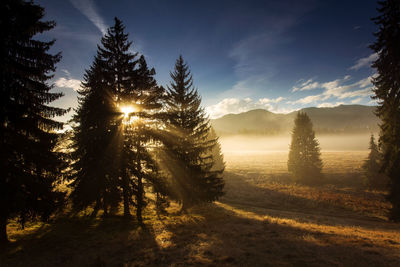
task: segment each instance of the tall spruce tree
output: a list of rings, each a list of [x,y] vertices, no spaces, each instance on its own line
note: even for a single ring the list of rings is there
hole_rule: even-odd
[[[320,150],[318,142],[315,137],[311,120],[306,113],[299,112],[296,117],[294,123],[295,123],[292,134],[292,140],[291,142],[288,160],[288,171],[292,173],[296,181],[305,184],[317,184],[321,182],[322,174],[321,172],[322,168],[322,161],[320,157]]]
[[[377,116],[381,119],[382,123],[380,125],[381,131],[379,140],[383,156],[382,169],[390,179],[390,193],[388,198],[392,204],[391,217],[394,221],[400,221],[400,121],[400,25],[400,0],[387,0],[378,2],[379,6],[378,10],[380,15],[372,20],[379,26],[379,30],[375,35],[377,40],[369,47],[378,54],[378,58],[372,65],[377,71],[377,75],[372,81],[375,87],[374,91],[375,95],[374,98],[378,100]]]
[[[93,215],[96,215],[98,210],[102,208],[106,216],[110,208],[114,208],[119,204],[120,198],[120,193],[117,188],[119,183],[118,176],[119,174],[115,160],[117,151],[116,141],[117,137],[118,127],[114,122],[116,113],[114,99],[112,89],[104,78],[104,68],[103,63],[97,55],[93,64],[86,72],[81,90],[78,91],[80,97],[78,98],[79,106],[73,118],[75,125],[73,128],[72,147],[72,157],[73,161],[71,173],[72,182],[70,185],[72,189],[70,197],[72,199],[73,207],[77,212],[93,205],[94,210]]]
[[[165,143],[166,153],[168,155],[170,170],[174,184],[175,196],[182,204],[182,210],[184,211],[189,207],[197,203],[214,201],[223,195],[224,182],[222,176],[223,169],[211,170],[214,164],[214,161],[211,152],[216,145],[217,139],[208,139],[211,127],[202,107],[201,106],[201,99],[193,85],[193,81],[192,76],[188,67],[181,55],[176,62],[174,71],[171,74],[172,81],[168,89],[168,94],[166,102],[167,118],[167,132],[170,137]]]
[[[119,188],[122,187],[122,194],[124,205],[124,216],[130,216],[129,208],[133,192],[130,187],[129,176],[126,170],[125,161],[128,156],[123,154],[128,151],[123,148],[123,133],[121,108],[128,97],[130,91],[134,90],[135,70],[137,62],[135,59],[137,55],[129,52],[131,44],[128,40],[128,34],[124,33],[124,27],[119,19],[115,18],[115,23],[102,38],[92,67],[86,72],[81,95],[80,105],[74,119],[76,123],[74,139],[75,148],[74,157],[75,161],[72,187],[73,187],[72,197],[76,208],[83,209],[95,203],[94,207],[96,212],[98,207],[102,206],[106,215],[108,208],[116,208],[119,202]]]
[[[52,29],[56,24],[52,21],[42,21],[44,14],[43,8],[30,2],[26,2],[19,0],[3,0],[0,5],[1,12],[0,27],[2,35],[1,41],[0,82],[0,242],[7,242],[7,223],[12,218],[17,218],[22,225],[28,220],[38,217],[45,220],[63,203],[64,194],[55,190],[55,183],[58,179],[62,161],[57,153],[53,150],[57,142],[58,135],[55,130],[62,129],[63,124],[54,120],[54,117],[65,114],[66,110],[49,106],[48,104],[61,97],[62,93],[50,93],[52,86],[47,83],[55,69],[55,65],[61,58],[60,54],[53,55],[48,52],[55,41],[46,42],[33,39],[36,34]]]
[[[382,156],[379,150],[379,148],[375,141],[374,135],[371,135],[370,140],[369,148],[370,152],[367,159],[364,163],[362,167],[364,170],[366,179],[366,183],[369,189],[386,189],[388,182],[386,175],[380,173]]]
[[[144,192],[144,185],[146,181],[154,186],[162,180],[158,176],[157,168],[150,144],[159,142],[155,126],[159,120],[164,96],[164,89],[158,86],[154,78],[155,70],[149,69],[143,56],[136,60],[137,53],[133,54],[129,52],[131,44],[128,40],[128,34],[124,33],[124,27],[119,19],[115,18],[115,24],[102,39],[102,46],[98,48],[98,53],[92,66],[86,73],[81,93],[80,106],[75,117],[76,123],[74,149],[75,158],[72,188],[74,189],[71,195],[78,210],[93,206],[95,215],[100,205],[107,214],[107,209],[115,209],[119,204],[122,196],[125,217],[131,217],[130,209],[132,205],[136,206],[136,214],[139,222],[142,223],[142,210],[145,205]]]
[[[136,215],[139,223],[142,223],[142,211],[146,204],[145,197],[145,182],[154,187],[157,193],[163,193],[163,183],[158,170],[158,166],[156,160],[155,151],[160,145],[159,131],[158,126],[161,119],[161,112],[165,91],[163,87],[158,86],[154,78],[155,72],[153,68],[149,69],[143,55],[138,59],[138,67],[136,71],[136,78],[134,81],[134,89],[124,96],[124,102],[132,106],[132,111],[126,117],[124,136],[124,153],[126,173],[128,173],[130,189],[134,193],[136,201]]]

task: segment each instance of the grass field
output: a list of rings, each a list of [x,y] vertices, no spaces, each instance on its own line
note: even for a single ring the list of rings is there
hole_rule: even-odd
[[[9,227],[9,236],[14,241],[0,252],[0,266],[181,266],[194,265],[217,266],[321,266],[400,266],[400,225],[387,221],[387,214],[390,204],[385,201],[385,192],[368,191],[363,188],[360,167],[368,152],[327,152],[322,154],[326,183],[318,187],[301,186],[292,183],[286,167],[287,152],[255,153],[230,153],[225,155],[227,166],[225,174],[226,186],[226,195],[216,203],[192,208],[188,214],[178,214],[178,205],[172,204],[167,215],[158,215],[152,211],[150,202],[145,215],[145,228],[140,227],[134,222],[125,222],[118,216],[105,219],[63,216],[50,224],[32,224],[22,231],[14,222]]]

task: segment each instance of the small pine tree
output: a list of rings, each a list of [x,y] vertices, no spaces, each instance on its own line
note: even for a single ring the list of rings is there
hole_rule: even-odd
[[[37,34],[52,29],[56,24],[51,21],[41,21],[44,15],[44,9],[32,3],[19,0],[3,0],[0,5],[2,16],[0,20],[0,27],[2,35],[0,42],[1,49],[0,78],[0,243],[7,242],[7,222],[12,218],[17,218],[22,226],[28,220],[38,217],[45,220],[59,207],[63,204],[64,194],[55,190],[55,185],[60,177],[62,162],[59,154],[54,151],[59,136],[55,131],[63,128],[63,124],[54,120],[54,117],[65,114],[66,110],[47,105],[53,101],[62,97],[62,93],[50,93],[52,86],[46,82],[53,77],[50,73],[55,71],[55,65],[61,58],[60,54],[53,55],[48,53],[55,41],[45,42],[32,38]]]
[[[364,170],[366,178],[366,183],[369,189],[377,189],[381,190],[386,188],[388,182],[386,176],[380,172],[381,166],[381,160],[382,158],[377,145],[375,141],[374,135],[371,135],[369,148],[370,152],[367,159],[364,163],[362,167]]]
[[[311,120],[306,113],[299,112],[295,119],[295,123],[292,134],[292,138],[288,160],[288,171],[292,173],[296,181],[305,184],[317,184],[321,182],[322,176],[321,169],[322,171],[322,161],[320,157],[320,150],[318,142],[315,137]]]
[[[212,153],[214,163],[213,164],[212,170],[224,170],[225,168],[224,155],[223,155],[220,143],[218,141],[218,137],[215,132],[214,128],[211,127],[208,138],[210,140],[215,140],[215,144],[213,148],[212,147],[211,155]]]
[[[382,170],[390,178],[390,190],[388,198],[392,204],[391,215],[391,219],[395,221],[400,221],[400,140],[399,136],[400,130],[400,57],[399,49],[400,45],[400,32],[399,28],[400,20],[400,1],[395,0],[378,1],[380,15],[372,20],[379,26],[379,31],[375,33],[376,39],[375,43],[370,46],[373,51],[378,54],[378,58],[372,65],[377,71],[377,75],[373,80],[375,97],[374,98],[378,100],[377,115],[382,121],[380,125],[381,130],[379,141],[383,156],[382,163]]]
[[[214,201],[223,195],[223,188],[224,184],[222,176],[223,169],[216,170],[212,170],[214,162],[211,152],[217,143],[217,139],[208,139],[210,132],[210,124],[201,105],[201,99],[193,85],[193,80],[188,67],[184,62],[181,55],[176,62],[174,71],[171,75],[173,81],[168,88],[168,94],[166,102],[167,118],[167,131],[170,138],[165,141],[166,153],[169,157],[169,164],[175,190],[175,196],[182,204],[182,210],[184,211],[189,207],[197,203]]]

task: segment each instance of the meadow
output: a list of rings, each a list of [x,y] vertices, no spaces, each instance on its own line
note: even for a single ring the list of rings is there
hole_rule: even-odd
[[[0,251],[0,266],[195,266],[288,266],[400,266],[400,225],[388,221],[387,216],[390,205],[385,199],[386,192],[367,190],[363,184],[363,175],[360,167],[369,151],[329,151],[323,152],[325,182],[319,186],[311,187],[295,184],[287,172],[287,151],[229,151],[222,139],[222,147],[226,149],[225,194],[218,202],[191,208],[187,214],[178,213],[179,205],[172,203],[167,214],[157,214],[149,202],[144,218],[145,227],[139,227],[137,223],[123,221],[119,215],[102,220],[100,214],[98,218],[77,217],[64,214],[48,224],[30,224],[22,231],[16,223],[9,225],[9,235],[13,243]]]

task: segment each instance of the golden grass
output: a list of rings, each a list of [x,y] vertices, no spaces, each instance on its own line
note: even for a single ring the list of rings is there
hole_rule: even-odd
[[[228,166],[225,174],[226,184],[226,195],[216,203],[192,208],[188,214],[178,214],[179,206],[173,203],[168,209],[169,215],[156,215],[151,202],[144,215],[145,228],[138,226],[134,220],[127,222],[118,216],[108,218],[62,217],[49,224],[31,224],[23,231],[15,223],[9,224],[9,234],[13,242],[0,251],[0,266],[221,266],[322,266],[400,266],[400,225],[386,221],[386,213],[389,205],[385,200],[382,192],[371,192],[360,189],[333,185],[314,187],[300,186],[286,181],[285,155],[277,153],[268,158],[254,156],[235,161],[227,155]],[[323,155],[327,167],[325,173],[330,174],[333,180],[337,176],[351,179],[351,173],[356,172],[355,162],[361,163],[365,153],[340,156],[351,161],[340,163],[340,159],[333,154]],[[271,171],[269,166],[274,166]]]

